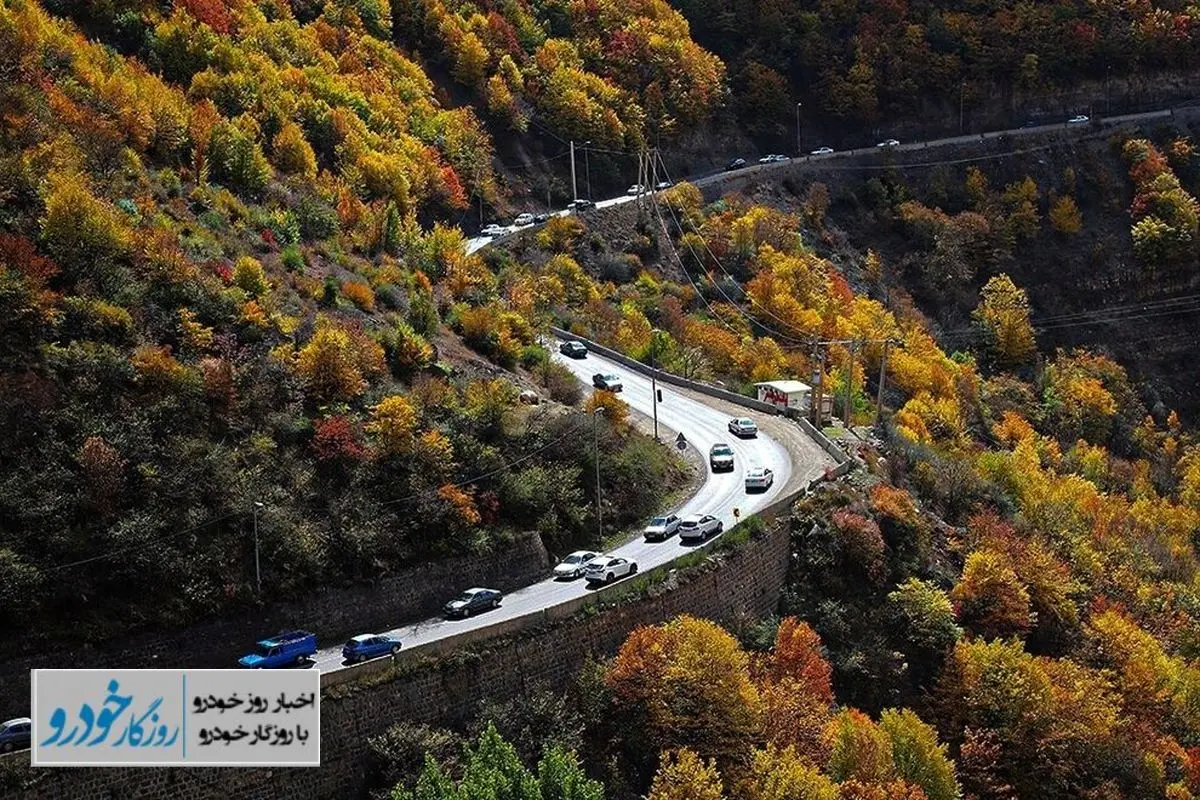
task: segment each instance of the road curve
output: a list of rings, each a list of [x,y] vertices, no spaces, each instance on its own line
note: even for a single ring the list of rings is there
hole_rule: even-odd
[[[689,446],[702,451],[707,469],[707,450],[716,442],[727,442],[735,452],[735,471],[716,475],[709,471],[701,488],[674,512],[682,514],[706,512],[720,518],[728,530],[734,523],[733,510],[738,507],[743,518],[774,501],[788,482],[793,468],[788,450],[777,441],[761,433],[757,438],[740,440],[727,433],[728,415],[676,392],[672,387],[659,384],[664,397],[657,410],[661,424],[684,434]],[[564,582],[547,579],[506,595],[500,608],[465,620],[449,621],[437,618],[385,632],[400,638],[406,648],[472,629],[482,628],[590,593],[582,580]],[[583,360],[568,359],[558,354],[556,343],[553,356],[589,386],[594,372],[614,372],[622,377],[624,389],[620,397],[634,409],[648,415],[652,413],[651,379],[591,353]],[[681,545],[677,536],[660,543],[646,543],[639,535],[613,552],[635,559],[641,573],[665,563],[693,548]],[[746,470],[754,466],[766,466],[775,472],[774,486],[766,492],[747,495],[743,483]],[[317,669],[331,672],[344,667],[340,642],[320,650],[315,660]],[[469,586],[446,586],[447,598]]]

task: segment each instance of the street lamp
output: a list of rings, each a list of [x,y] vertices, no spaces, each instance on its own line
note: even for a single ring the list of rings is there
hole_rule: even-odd
[[[598,437],[598,416],[606,412],[604,406],[598,406],[592,410],[594,442],[594,448],[596,471],[596,499],[598,526],[598,544],[602,543],[603,537],[601,495],[600,460]]]
[[[801,102],[796,102],[797,144],[797,152],[798,156],[803,154],[801,129]]]
[[[589,140],[584,142],[583,145],[585,157],[585,176],[587,187],[587,199],[590,200],[592,199],[590,183],[590,161],[588,148],[593,143]]]
[[[255,554],[255,566],[257,593],[261,597],[261,582],[260,555],[258,531],[258,512],[265,507],[262,502],[255,501],[253,505],[253,527]]]

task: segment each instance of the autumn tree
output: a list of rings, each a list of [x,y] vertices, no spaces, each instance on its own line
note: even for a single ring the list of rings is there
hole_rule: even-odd
[[[987,639],[1025,634],[1033,623],[1028,591],[1020,581],[1005,555],[995,551],[982,550],[969,554],[962,575],[950,595],[957,607],[959,620],[970,630]]]
[[[353,399],[365,390],[368,377],[379,374],[384,369],[384,357],[382,349],[377,343],[361,334],[340,326],[328,319],[320,318],[312,338],[299,352],[296,359],[296,370],[305,383],[312,398],[321,402]]]
[[[705,761],[693,751],[686,747],[675,751],[664,753],[661,764],[654,777],[647,800],[724,800],[722,781],[713,761]]]
[[[854,779],[869,783],[885,782],[896,777],[891,740],[886,732],[867,716],[856,709],[847,709],[838,714],[829,724],[826,735],[832,745],[828,765],[829,774],[839,782]]]
[[[1067,235],[1078,234],[1082,228],[1082,215],[1073,197],[1065,194],[1054,202],[1049,213],[1049,220],[1054,230],[1059,233]]]
[[[1011,368],[1026,362],[1036,351],[1034,332],[1030,320],[1030,310],[1026,292],[1015,285],[1005,273],[991,277],[981,291],[981,299],[973,314],[973,320],[983,336],[990,357],[1000,368]]]
[[[824,775],[811,763],[804,760],[791,748],[777,748],[773,746],[755,753],[750,775],[743,789],[745,800],[838,800],[837,786],[830,778]]]
[[[375,436],[379,452],[385,456],[403,455],[414,447],[417,422],[417,411],[409,400],[401,395],[393,395],[384,399],[373,408],[371,420],[366,426],[367,432]]]
[[[881,714],[879,725],[891,742],[892,757],[897,776],[908,783],[919,786],[930,800],[958,800],[961,793],[955,777],[954,765],[947,755],[947,746],[938,742],[937,732],[909,709],[888,709]]]
[[[638,628],[629,635],[604,678],[635,735],[651,753],[688,747],[705,757],[715,757],[722,766],[745,761],[761,726],[761,699],[750,678],[748,658],[735,639],[715,623],[683,615],[659,626]]]

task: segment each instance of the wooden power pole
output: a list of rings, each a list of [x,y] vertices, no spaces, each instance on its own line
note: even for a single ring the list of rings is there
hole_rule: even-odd
[[[889,348],[891,344],[891,340],[885,340],[883,344],[877,394],[877,405],[875,421],[876,428],[882,424],[883,407],[883,400],[886,375],[886,364]]]

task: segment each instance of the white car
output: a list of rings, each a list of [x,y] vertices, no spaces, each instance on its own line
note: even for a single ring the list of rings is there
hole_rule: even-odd
[[[889,148],[896,147],[900,145],[900,141],[893,139],[889,139],[878,143],[876,146],[880,148]]]
[[[757,437],[758,429],[756,424],[752,419],[746,418],[735,418],[729,422],[728,427],[729,432],[739,437]]]
[[[507,232],[505,228],[497,224],[494,223],[484,226],[480,232],[482,236],[492,237],[501,236]]]
[[[723,532],[723,523],[714,516],[705,514],[695,514],[684,518],[679,527],[679,537],[682,542],[702,542],[711,536]]]
[[[555,579],[575,579],[583,576],[588,563],[600,554],[592,551],[576,551],[567,556],[554,568],[553,573]]]
[[[630,186],[627,190],[627,195],[633,196],[647,192],[645,186],[639,184],[635,184]]]
[[[593,559],[587,563],[584,574],[586,581],[590,584],[606,584],[620,578],[635,574],[637,570],[637,564],[633,560],[608,554],[603,554]]]
[[[770,154],[758,159],[758,164],[767,164],[780,162],[788,160],[786,156],[778,154]]]
[[[534,215],[531,213],[523,213],[518,215],[514,221],[514,225],[519,226],[526,226],[534,223]]]
[[[646,541],[660,541],[668,538],[676,533],[681,522],[680,516],[673,514],[652,518],[643,532]]]
[[[761,490],[765,491],[771,487],[773,483],[773,473],[769,468],[761,467],[754,467],[747,472],[745,478],[745,487],[748,493],[752,490]]]
[[[815,156],[826,155],[834,153],[834,149],[826,146],[813,151],[812,150],[810,154]]]
[[[1085,115],[1078,115],[1068,120],[1068,124],[1084,124],[1089,122],[1089,117]]]
[[[671,188],[674,184],[670,181],[661,181],[655,185],[655,190],[660,191],[665,190]]]

